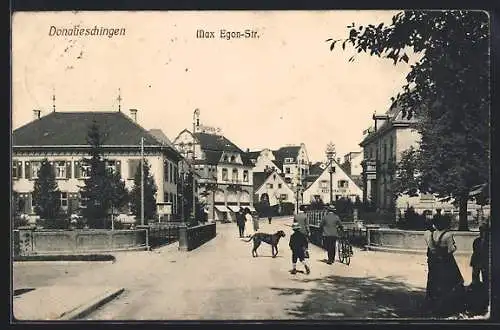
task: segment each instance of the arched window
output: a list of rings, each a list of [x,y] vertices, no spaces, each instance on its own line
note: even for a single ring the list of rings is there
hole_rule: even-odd
[[[228,170],[225,168],[223,168],[222,171],[222,180],[224,181],[228,181]]]
[[[232,171],[232,180],[234,181],[238,181],[238,169],[234,168]]]

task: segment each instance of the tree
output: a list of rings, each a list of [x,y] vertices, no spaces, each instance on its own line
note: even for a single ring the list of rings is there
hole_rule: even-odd
[[[435,194],[441,198],[452,199],[459,204],[459,230],[467,230],[467,203],[470,189],[475,185],[487,182],[489,177],[489,104],[490,100],[489,83],[489,21],[486,13],[479,11],[450,11],[406,11],[396,14],[389,26],[380,25],[357,26],[353,23],[349,27],[349,37],[343,40],[328,39],[333,50],[337,42],[341,42],[343,50],[349,43],[358,53],[362,52],[393,60],[394,64],[402,62],[408,63],[410,51],[420,55],[420,59],[412,65],[402,92],[393,99],[393,106],[401,107],[404,116],[410,118],[415,115],[420,121],[416,128],[421,135],[421,141],[419,146],[421,179],[419,190]],[[354,61],[355,54],[348,61]]]
[[[121,207],[126,203],[127,193],[124,182],[122,181],[119,173],[115,173],[110,169],[106,170],[106,161],[103,155],[103,151],[102,147],[106,133],[102,132],[97,122],[93,120],[89,128],[86,139],[91,148],[89,152],[90,158],[83,158],[82,163],[88,166],[88,177],[84,179],[84,186],[81,187],[80,193],[86,207],[82,209],[82,213],[89,227],[101,227],[108,216],[108,212],[114,207]]]
[[[156,215],[156,199],[157,187],[153,176],[150,169],[150,165],[146,158],[144,161],[144,170],[143,174],[144,178],[144,215],[145,221],[150,219],[154,219]],[[131,212],[136,216],[137,221],[141,221],[141,182],[142,178],[141,173],[140,164],[137,166],[139,167],[134,177],[134,185],[131,192],[130,196],[131,204]]]
[[[38,176],[34,183],[33,200],[35,213],[43,219],[47,219],[50,221],[54,221],[57,216],[58,218],[60,207],[60,192],[55,177],[54,167],[49,163],[47,159],[43,159],[38,175]]]
[[[395,178],[393,182],[393,191],[395,195],[399,196],[406,194],[411,197],[419,195],[421,184],[421,175],[419,171],[420,166],[420,154],[418,150],[411,146],[410,148],[402,152],[400,162],[396,166]]]

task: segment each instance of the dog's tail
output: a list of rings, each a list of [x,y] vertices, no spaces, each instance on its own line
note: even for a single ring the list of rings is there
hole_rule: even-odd
[[[245,242],[249,242],[253,239],[254,235],[251,235],[249,239],[247,240],[242,240]]]

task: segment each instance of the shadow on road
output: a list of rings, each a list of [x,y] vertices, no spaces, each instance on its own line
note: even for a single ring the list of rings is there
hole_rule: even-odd
[[[295,307],[285,310],[290,316],[305,319],[360,318],[424,318],[422,307],[425,295],[425,291],[421,289],[414,289],[392,276],[381,279],[372,277],[360,278],[333,276],[330,276],[318,279],[298,279],[294,281],[306,283],[317,282],[315,288],[308,290],[297,288],[270,288],[282,295],[305,295],[305,299]]]

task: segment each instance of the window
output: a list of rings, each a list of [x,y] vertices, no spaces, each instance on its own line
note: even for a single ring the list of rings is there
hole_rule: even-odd
[[[56,161],[55,164],[55,175],[56,179],[61,179],[66,178],[66,162],[64,161]]]
[[[267,188],[269,189],[273,189],[273,184],[271,183],[267,183]]]
[[[248,182],[249,181],[248,170],[244,170],[243,173],[243,180],[244,182]]]
[[[231,156],[230,160],[231,158],[231,162],[235,162],[236,157],[234,155],[232,156]]]
[[[31,170],[30,173],[30,178],[33,179],[37,179],[38,177],[39,172],[41,167],[41,162],[39,161],[29,162]]]
[[[178,169],[177,166],[174,165],[173,170],[174,168],[174,179],[173,177],[174,181],[173,179],[174,184],[177,184],[178,173]]]
[[[222,171],[222,180],[224,181],[228,181],[228,170],[225,168],[223,168]]]
[[[320,188],[325,189],[325,188],[329,188],[329,181],[325,180],[321,180],[319,183]]]
[[[81,177],[84,178],[89,178],[90,176],[91,169],[90,165],[83,164],[85,165],[81,165],[80,170],[81,168]]]
[[[280,189],[282,188],[282,184],[280,182],[278,185],[279,190]]]
[[[285,173],[287,174],[290,174],[291,172],[290,167],[286,167],[285,169]]]
[[[344,180],[339,180],[338,183],[338,187],[341,188],[348,188],[348,181]]]
[[[228,157],[226,154],[223,159],[225,161],[223,162],[228,162]]]
[[[68,207],[68,193],[66,192],[61,192],[60,195],[60,203],[61,207],[65,208]]]
[[[281,194],[280,196],[280,200],[284,201],[288,199],[288,195],[286,194]]]
[[[294,161],[294,159],[292,158],[285,158],[284,161],[286,163],[293,163]]]
[[[232,180],[234,181],[238,181],[238,168],[237,170],[236,168],[232,170]]]
[[[133,180],[137,172],[141,173],[140,172],[141,159],[129,159],[128,162],[128,167],[129,165],[128,172],[129,172],[128,179],[132,179]],[[167,177],[165,177],[165,180],[167,180]],[[165,166],[167,166],[166,163]]]
[[[112,160],[107,160],[106,163],[106,171],[110,171],[114,172],[116,169],[116,161]]]
[[[12,164],[12,178],[14,179],[18,179],[22,178],[22,172],[21,174],[22,168],[22,162],[20,161],[13,161]]]
[[[164,181],[167,182],[168,182],[170,176],[169,167],[169,163],[170,162],[166,161],[164,163]]]

